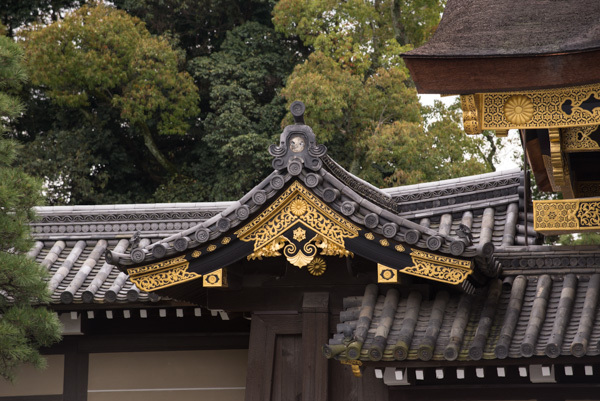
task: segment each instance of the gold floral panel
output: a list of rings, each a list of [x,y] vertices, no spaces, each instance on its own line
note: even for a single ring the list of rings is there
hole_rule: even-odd
[[[575,87],[515,92],[484,93],[473,95],[461,95],[464,118],[465,132],[475,134],[487,129],[502,131],[517,128],[560,128],[595,125],[600,125],[600,84],[595,84]]]
[[[290,263],[298,267],[304,267],[310,264],[320,249],[320,255],[339,256],[352,256],[352,253],[345,249],[345,239],[357,237],[360,228],[343,218],[298,182],[294,182],[290,187],[273,202],[270,206],[254,219],[235,233],[242,241],[254,243],[254,252],[248,256],[248,260],[284,255]],[[286,236],[286,232],[295,226],[299,226],[292,231],[292,235]]]
[[[534,227],[535,231],[545,234],[555,234],[570,233],[588,231],[600,231],[600,198],[586,198],[584,199],[564,200],[534,201]]]

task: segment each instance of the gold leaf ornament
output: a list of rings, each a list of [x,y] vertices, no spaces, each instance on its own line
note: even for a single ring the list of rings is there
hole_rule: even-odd
[[[524,95],[514,95],[509,98],[506,102],[504,107],[504,111],[506,119],[510,122],[517,125],[524,124],[531,120],[533,116],[534,108],[533,104],[530,98]]]

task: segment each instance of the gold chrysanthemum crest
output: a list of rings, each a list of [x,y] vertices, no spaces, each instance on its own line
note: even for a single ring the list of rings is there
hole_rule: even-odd
[[[315,257],[308,265],[307,268],[310,274],[311,274],[315,276],[319,276],[323,274],[325,272],[326,268],[326,263],[324,259],[319,257]]]
[[[308,206],[307,206],[306,202],[300,199],[298,199],[293,201],[290,205],[290,209],[292,213],[296,216],[301,216],[305,214],[307,210]]]
[[[533,116],[534,108],[533,104],[530,98],[524,95],[514,95],[509,98],[506,102],[504,107],[504,111],[506,119],[510,122],[517,125],[524,124],[531,120]]]

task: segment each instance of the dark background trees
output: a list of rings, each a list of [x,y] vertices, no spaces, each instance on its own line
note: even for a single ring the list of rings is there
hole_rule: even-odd
[[[440,104],[428,108],[421,106],[399,54],[425,41],[437,27],[444,0],[345,2],[282,0],[278,2],[263,0],[245,1],[223,0],[115,0],[112,8],[91,3],[83,14],[80,2],[58,1],[32,5],[29,19],[20,7],[10,19],[12,32],[22,37],[28,52],[28,65],[34,80],[21,93],[27,104],[27,112],[12,128],[11,135],[25,145],[20,165],[46,182],[50,204],[77,204],[231,200],[239,197],[268,174],[271,168],[266,146],[275,143],[283,125],[290,122],[286,106],[298,98],[307,105],[306,119],[334,158],[353,173],[379,186],[401,185],[493,170],[494,151],[484,139],[465,137],[460,127],[460,113],[456,107],[446,108]],[[94,28],[91,19],[100,7],[107,16],[119,15],[116,29]],[[188,102],[178,108],[177,99],[164,94],[168,85]],[[161,69],[160,74],[138,74],[147,62],[156,63],[145,70]],[[160,130],[160,123],[170,122],[181,130]],[[68,31],[75,44],[67,47],[63,31]],[[71,24],[72,18],[84,19],[85,12],[90,23]],[[144,102],[133,111],[137,94]],[[51,74],[48,56],[57,67]],[[51,57],[43,49],[54,49]],[[134,27],[129,35],[124,27]],[[132,96],[127,106],[126,92]],[[42,25],[32,24],[35,17]]]

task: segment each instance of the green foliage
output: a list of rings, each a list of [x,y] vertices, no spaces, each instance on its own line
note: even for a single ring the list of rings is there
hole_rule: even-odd
[[[380,1],[376,2],[316,0],[306,1],[282,0],[274,8],[274,20],[276,29],[289,35],[297,35],[315,50],[303,64],[297,66],[289,77],[282,93],[288,103],[300,98],[307,105],[306,120],[313,128],[319,140],[327,145],[332,156],[353,173],[378,186],[402,185],[480,173],[492,170],[498,143],[495,138],[467,138],[462,130],[458,104],[446,109],[441,103],[429,108],[420,105],[414,86],[400,57],[403,52],[423,43],[438,24],[444,1]],[[292,122],[289,115],[284,123]]]
[[[14,95],[27,78],[26,73],[22,65],[23,57],[23,50],[8,37],[0,35],[0,127],[0,135],[7,131],[5,121],[19,116],[23,111],[23,106],[21,101]],[[6,146],[0,150],[4,159],[9,157],[8,150]],[[3,28],[0,24],[0,30]]]
[[[76,6],[82,3],[82,1],[75,0],[3,0],[0,9],[0,20],[7,28],[7,34],[12,37],[15,30],[33,22],[54,21],[60,17],[64,10]]]
[[[371,167],[367,171],[366,178],[381,185],[394,186],[419,183],[487,172],[489,168],[481,159],[476,157],[484,143],[477,138],[466,136],[461,127],[459,109],[457,104],[447,108],[439,101],[431,107],[425,109],[426,117],[432,121],[426,128],[419,124],[403,121],[395,121],[390,124],[381,124],[368,139],[367,160]]]
[[[204,131],[201,147],[195,149],[199,156],[203,154],[213,161],[212,175],[208,178],[213,180],[211,199],[234,199],[243,195],[249,188],[249,183],[257,183],[270,172],[270,158],[266,150],[270,144],[276,142],[280,122],[285,114],[285,103],[277,92],[300,57],[281,35],[274,32],[272,28],[250,21],[228,32],[220,50],[209,57],[199,57],[191,61],[191,70],[201,86],[209,86],[210,111],[206,115],[203,125]]]
[[[49,296],[44,279],[46,275],[45,269],[23,254],[32,247],[28,223],[33,218],[32,207],[42,203],[41,191],[41,183],[12,165],[18,156],[18,146],[14,141],[8,140],[0,131],[0,376],[12,380],[19,365],[29,363],[42,368],[45,361],[40,355],[38,349],[43,346],[48,346],[60,339],[60,326],[56,315],[40,305],[49,302]],[[20,64],[22,53],[16,44],[6,37],[0,37],[0,57],[3,61],[0,71],[0,120],[4,131],[4,120],[15,118],[22,110],[20,103],[9,93],[24,81],[26,77]]]
[[[198,94],[192,78],[185,72],[179,70],[182,59],[165,38],[151,36],[141,21],[123,12],[101,4],[82,7],[61,20],[47,26],[35,25],[25,34],[26,54],[33,84],[44,87],[47,96],[64,108],[86,110],[92,114],[97,105],[108,106],[118,110],[122,123],[135,128],[135,132],[143,137],[145,146],[165,169],[174,172],[174,168],[154,143],[153,134],[166,135],[181,135],[186,133],[190,126],[189,119],[197,115]]]
[[[22,165],[44,178],[50,203],[116,203],[166,201],[207,201],[237,199],[271,171],[267,145],[276,142],[282,125],[292,121],[285,116],[287,104],[300,99],[308,105],[306,119],[332,156],[352,172],[382,187],[481,172],[491,168],[495,150],[493,141],[467,138],[460,132],[458,111],[437,106],[430,110],[422,108],[400,54],[426,40],[438,24],[444,0],[379,1],[283,0],[276,2],[264,0],[114,0],[117,9],[102,5],[85,6],[48,27],[36,26],[25,37],[32,77],[26,114],[12,130],[12,135],[26,145]]]
[[[367,2],[360,0],[339,1],[331,0],[280,0],[274,8],[273,19],[276,29],[290,36],[297,36],[306,44],[334,59],[339,64],[362,73],[366,71],[373,71],[386,66],[399,49],[407,50],[407,46],[420,46],[432,34],[439,21],[445,2],[441,0],[412,0],[408,1],[394,0]]]
[[[268,0],[201,0],[114,0],[113,2],[118,8],[122,9],[144,21],[149,31],[157,35],[170,35],[177,40],[180,47],[186,51],[189,60],[199,56],[207,56],[219,50],[228,32],[248,21],[255,21],[263,25],[270,25],[272,1]]]
[[[600,245],[600,233],[596,232],[585,232],[587,233],[575,234],[566,234],[560,235],[558,241],[560,245],[592,245],[596,246]]]

